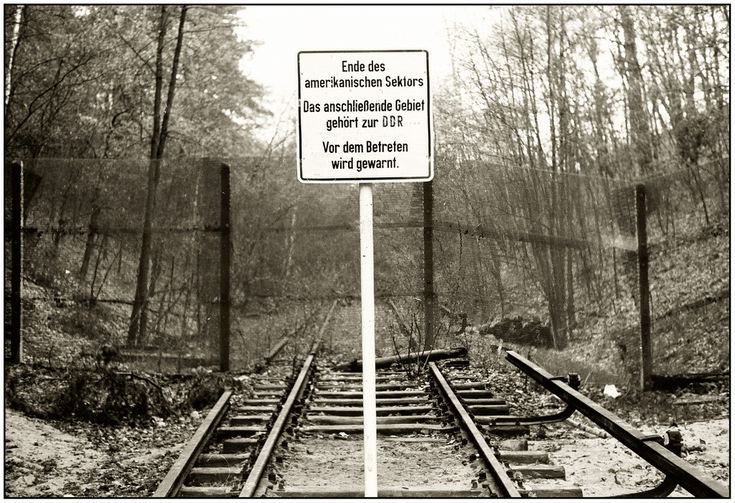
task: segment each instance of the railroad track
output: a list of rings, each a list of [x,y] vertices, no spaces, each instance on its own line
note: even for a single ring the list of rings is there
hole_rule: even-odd
[[[443,371],[435,363],[429,363],[429,372],[418,376],[411,376],[404,372],[382,371],[376,377],[380,497],[456,497],[519,496],[523,495],[580,497],[582,493],[580,489],[564,483],[564,468],[550,464],[548,453],[519,450],[528,445],[517,441],[500,442],[493,448],[486,441],[487,433],[515,434],[528,432],[528,427],[513,425],[486,425],[491,417],[509,417],[510,407],[502,398],[495,397],[488,384],[460,371]],[[362,411],[361,374],[320,369],[298,422],[296,437],[279,456],[283,461],[274,465],[270,485],[261,492],[265,496],[288,497],[354,497],[363,495],[362,480],[353,474],[361,474],[362,450]]]
[[[511,415],[511,408],[502,397],[495,396],[490,385],[459,369],[443,368],[432,362],[420,376],[393,370],[379,371],[376,378],[378,423],[379,497],[483,497],[494,496],[583,497],[583,490],[566,481],[564,467],[552,464],[547,452],[528,450],[528,426],[560,421],[579,411],[667,475],[662,484],[633,496],[666,496],[679,484],[696,496],[727,496],[727,487],[703,475],[678,457],[675,432],[666,448],[658,435],[644,435],[576,392],[576,377],[556,377],[511,351],[508,359],[568,404],[558,413],[529,417]],[[363,495],[362,464],[362,378],[360,373],[337,371],[318,365],[315,345],[296,371],[273,365],[254,387],[254,396],[235,400],[225,392],[153,496],[176,496],[354,497]]]
[[[253,392],[248,396],[235,396],[229,389],[223,393],[188,443],[155,492],[153,497],[213,497],[250,496],[260,481],[276,444],[287,427],[287,421],[298,403],[312,373],[314,356],[318,348],[318,343],[312,347],[302,363],[296,369],[292,362],[275,360],[277,355],[285,345],[281,340],[266,358],[266,366],[253,382]]]

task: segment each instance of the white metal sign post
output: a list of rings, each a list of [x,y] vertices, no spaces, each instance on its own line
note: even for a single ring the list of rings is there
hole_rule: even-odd
[[[377,439],[375,359],[374,318],[373,230],[373,201],[372,186],[368,184],[360,184],[359,191],[360,219],[361,288],[362,366],[363,400],[364,474],[365,497],[377,497]]]
[[[365,497],[377,497],[377,451],[373,253],[373,182],[429,182],[433,177],[432,137],[428,61],[428,52],[421,50],[393,50],[389,51],[302,51],[298,55],[299,91],[299,146],[298,179],[304,183],[359,183],[361,283]]]

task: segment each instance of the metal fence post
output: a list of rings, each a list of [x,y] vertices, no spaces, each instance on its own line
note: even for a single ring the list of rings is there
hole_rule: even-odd
[[[651,322],[649,302],[649,261],[647,241],[646,202],[646,192],[644,184],[637,184],[635,188],[636,213],[638,269],[639,289],[640,324],[641,346],[641,389],[645,391],[651,389],[652,360],[651,333]]]
[[[231,273],[231,217],[230,212],[231,208],[230,201],[231,196],[230,183],[230,167],[222,162],[220,169],[221,196],[220,201],[220,293],[219,297],[220,323],[220,371],[225,372],[230,370],[230,295]]]
[[[9,176],[11,205],[9,227],[6,223],[6,229],[9,233],[11,243],[10,300],[11,311],[9,332],[10,338],[10,363],[14,364],[21,363],[23,358],[22,335],[21,291],[22,281],[22,240],[23,194],[23,167],[22,162],[12,162],[5,167],[10,171]]]
[[[431,350],[434,346],[435,324],[435,307],[436,299],[434,289],[434,271],[433,248],[433,181],[423,183],[423,232],[424,264],[424,350]]]

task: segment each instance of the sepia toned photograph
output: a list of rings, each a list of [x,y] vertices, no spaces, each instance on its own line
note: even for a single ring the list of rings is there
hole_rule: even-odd
[[[31,4],[4,4],[4,498],[360,498],[727,498],[731,496],[730,4],[310,4]]]

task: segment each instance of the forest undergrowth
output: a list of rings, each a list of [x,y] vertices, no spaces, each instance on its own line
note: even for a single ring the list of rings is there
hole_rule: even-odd
[[[694,224],[680,232],[675,241],[653,246],[651,252],[654,374],[671,374],[729,371],[729,230],[724,222],[703,228]],[[639,357],[638,310],[632,294],[621,294],[606,312],[592,297],[579,295],[577,301],[577,323],[567,348],[560,352],[537,345],[514,344],[496,333],[487,333],[482,326],[492,320],[470,319],[464,328],[457,319],[443,316],[436,335],[436,347],[467,346],[474,364],[482,368],[487,360],[496,356],[498,346],[514,348],[556,373],[578,372],[584,383],[598,388],[610,383],[635,395]],[[117,348],[123,347],[129,307],[119,304],[79,302],[72,300],[83,295],[81,284],[66,270],[62,254],[54,267],[24,277],[24,339],[26,362],[35,367],[62,368],[75,367],[90,372],[105,372],[108,357],[125,372],[142,368],[117,360]],[[241,353],[250,351],[244,361],[255,361],[282,336],[290,337],[298,343],[313,339],[327,309],[323,301],[309,304],[252,304],[249,315],[234,317],[233,358],[244,358]],[[336,364],[357,357],[360,347],[352,342],[359,327],[359,300],[341,301],[322,342]],[[376,324],[379,356],[408,352],[408,340],[395,316],[379,302]],[[414,338],[422,342],[419,302],[400,303],[403,325],[415,326]],[[526,299],[536,306],[525,311],[526,320],[543,317],[544,302],[527,291]],[[115,298],[125,287],[110,282],[105,288],[107,297]],[[631,288],[631,278],[620,278],[619,289]],[[606,295],[612,296],[614,289],[609,281],[603,283]],[[112,355],[103,355],[112,348]]]
[[[16,428],[33,427],[36,432],[58,427],[59,442],[71,434],[78,452],[97,459],[101,467],[94,477],[88,469],[75,479],[63,476],[70,468],[53,459],[16,457],[13,448],[21,443],[13,432],[7,475],[11,494],[34,496],[67,494],[90,496],[118,495],[149,496],[174,459],[176,452],[197,426],[225,385],[248,389],[248,375],[224,375],[203,369],[183,375],[169,375],[142,370],[133,364],[105,360],[104,347],[123,343],[127,310],[117,305],[90,305],[58,300],[71,296],[78,286],[71,280],[41,285],[26,277],[24,303],[27,364],[5,368],[5,402]],[[582,392],[643,431],[657,431],[662,428],[730,417],[728,385],[701,385],[669,392],[639,392],[635,381],[637,328],[635,306],[632,300],[627,315],[599,313],[594,305],[579,302],[579,326],[565,351],[510,343],[480,330],[482,324],[472,322],[460,332],[461,322],[443,317],[436,344],[441,347],[466,346],[470,352],[471,372],[491,381],[498,394],[507,397],[517,414],[558,409],[561,403],[503,360],[502,348],[516,350],[557,374],[578,373],[582,380]],[[729,234],[720,227],[681,237],[675,245],[664,253],[653,251],[652,269],[654,278],[668,289],[657,293],[671,304],[654,324],[654,354],[657,372],[729,370],[727,357],[729,310],[729,280],[723,271],[729,270]],[[360,351],[360,301],[339,301],[324,333],[323,344],[328,361],[341,364],[354,358]],[[263,329],[256,332],[261,346],[268,346],[282,334],[291,333],[294,342],[288,355],[295,356],[314,338],[326,310],[322,304],[281,320],[266,337],[268,315],[256,318]],[[377,308],[376,338],[379,357],[408,352],[408,342],[388,307],[379,301]],[[602,392],[606,384],[615,384],[620,396],[612,397]],[[709,265],[701,273],[692,274],[692,266],[700,270],[702,262]],[[407,309],[402,313],[405,321],[411,317]],[[621,343],[632,349],[623,354]],[[15,420],[16,411],[21,412],[24,418]]]

